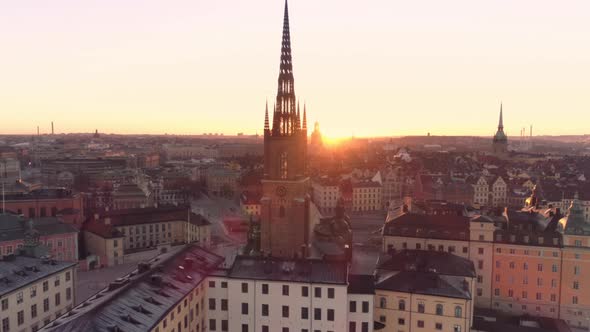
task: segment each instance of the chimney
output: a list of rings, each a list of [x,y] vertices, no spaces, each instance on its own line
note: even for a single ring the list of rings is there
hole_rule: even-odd
[[[54,125],[52,120],[51,125],[51,134],[54,135]]]

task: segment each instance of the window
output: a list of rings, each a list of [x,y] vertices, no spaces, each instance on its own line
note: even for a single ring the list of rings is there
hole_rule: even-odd
[[[221,283],[221,288],[227,288],[227,282],[223,281]]]
[[[538,264],[538,271],[541,271],[539,272],[543,271],[543,264]]]
[[[478,248],[478,254],[483,255],[484,253],[484,248]]]
[[[284,305],[282,307],[282,317],[284,318],[288,318],[289,316],[289,307]]]
[[[212,331],[216,331],[216,320],[214,319],[209,319],[209,330]]]
[[[314,311],[314,320],[321,320],[321,309],[319,308],[315,308]]]
[[[461,332],[461,326],[459,325],[454,325],[453,332]]]
[[[379,322],[384,323],[386,322],[386,316],[384,315],[380,315],[379,320]]]
[[[262,294],[269,294],[269,285],[267,284],[262,284]]]
[[[362,304],[362,312],[364,313],[368,313],[369,311],[369,302],[367,301],[363,301]]]
[[[60,296],[60,293],[56,293],[55,296],[55,304],[56,306],[60,305],[60,301],[61,303],[60,298],[61,300]]]
[[[282,295],[287,296],[289,295],[289,286],[287,285],[283,285],[282,288]]]
[[[524,262],[523,264],[523,268],[524,270],[528,270],[528,263]]]
[[[45,312],[49,311],[49,299],[47,298],[43,300],[43,306],[44,312]]]
[[[484,268],[484,264],[483,260],[478,260],[478,269],[482,269]]]
[[[437,304],[436,307],[436,315],[443,315],[443,305],[441,304]]]
[[[248,315],[249,309],[248,311],[249,307],[248,309],[248,303],[242,303],[241,306],[241,311],[243,315]]]
[[[17,295],[17,304],[19,304],[23,302],[23,292],[21,291],[22,292],[18,292]]]
[[[282,332],[289,332],[289,328],[287,327],[283,327],[282,330]]]
[[[261,308],[262,316],[268,316],[269,314],[269,305],[267,304],[262,304],[262,310]]]
[[[322,296],[321,288],[319,287],[315,287],[314,290],[314,297],[317,298],[321,298]]]
[[[418,312],[420,313],[424,313],[425,311],[425,304],[421,302],[419,303],[418,304]]]
[[[403,311],[405,310],[405,300],[401,299],[403,300],[399,300],[398,305],[398,310]]]
[[[247,332],[249,331],[248,324],[242,324],[242,332]]]
[[[419,328],[423,328],[424,326],[424,322],[423,320],[419,320],[417,321],[417,325]]]
[[[288,171],[288,157],[286,152],[282,152],[279,157],[280,158],[279,163],[280,178],[283,179],[287,179]]]
[[[328,298],[333,299],[335,298],[335,292],[334,288],[328,288]]]
[[[66,290],[66,300],[69,301],[71,300],[72,296],[71,286],[70,288],[69,286]]]
[[[228,300],[226,299],[221,299],[221,310],[223,311],[227,311],[228,309]]]
[[[10,318],[3,318],[2,321],[2,331],[8,331],[10,330],[9,319]]]
[[[308,297],[309,290],[307,286],[302,286],[302,297]]]
[[[500,291],[497,287],[495,290],[494,288],[494,295],[496,296],[500,296]]]
[[[356,329],[356,322],[352,321],[349,322],[349,327],[348,332],[357,332]]]
[[[574,266],[574,275],[579,275],[580,273],[580,267],[578,266]]]
[[[369,330],[369,323],[367,322],[362,322],[361,328],[362,330],[362,332],[368,332]]]
[[[46,292],[48,291],[48,281],[44,281],[42,285],[43,287],[43,291]]]
[[[327,317],[328,321],[334,321],[335,319],[334,315],[335,317],[334,309],[327,309]]]
[[[215,281],[209,281],[209,288],[215,288]]]
[[[578,298],[577,296],[573,296],[572,299],[572,304],[578,304]]]
[[[242,293],[248,293],[248,284],[246,283],[242,283],[241,285],[241,289]]]
[[[18,311],[17,316],[17,325],[19,326],[23,324],[24,322],[24,311],[22,310],[20,311]],[[6,331],[8,331],[7,329]]]
[[[229,327],[228,329],[228,320],[222,320],[221,323],[221,330],[224,331],[228,331]],[[197,326],[197,331],[199,331],[198,324]]]
[[[399,318],[398,321],[398,325],[402,325],[401,326],[405,325],[405,319],[401,318]]]
[[[435,323],[435,329],[438,330],[442,330],[443,328],[443,327],[442,323]]]
[[[302,307],[301,310],[301,319],[303,319],[307,320],[309,315],[309,312],[307,307]]]
[[[209,301],[209,310],[216,310],[216,303],[214,298],[210,298]]]
[[[356,301],[349,301],[349,312],[353,313],[356,312]]]
[[[558,271],[558,268],[556,264],[553,264],[552,267],[552,272],[554,272],[554,273]]]
[[[69,271],[65,273],[65,280],[66,282],[71,280],[71,271],[70,273]]]
[[[380,308],[385,308],[387,307],[387,303],[385,302],[387,302],[385,297],[380,297]]]
[[[523,291],[522,294],[522,298],[525,299],[528,297],[528,293],[525,291]]]
[[[573,289],[579,289],[579,281],[574,281],[573,284]]]
[[[455,317],[460,318],[462,317],[462,307],[458,306],[456,306],[455,309]]]

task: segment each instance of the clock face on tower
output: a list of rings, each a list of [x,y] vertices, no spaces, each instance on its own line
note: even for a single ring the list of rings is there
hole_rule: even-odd
[[[283,197],[286,196],[287,192],[287,189],[283,186],[278,186],[276,189],[276,193],[279,197]]]

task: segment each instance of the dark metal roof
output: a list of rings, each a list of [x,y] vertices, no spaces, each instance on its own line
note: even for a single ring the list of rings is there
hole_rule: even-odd
[[[464,277],[458,276],[442,275],[435,273],[412,271],[402,271],[392,276],[391,276],[376,284],[375,288],[381,290],[395,291],[418,294],[458,298],[467,299],[471,299],[471,294],[466,286]]]
[[[331,262],[314,259],[299,259],[271,258],[238,256],[228,273],[228,278],[281,281],[309,283],[347,284],[347,262]]]
[[[352,274],[348,276],[348,294],[374,294],[374,289],[375,277],[372,275],[352,275]]]
[[[138,269],[110,284],[109,286],[76,307],[72,311],[46,326],[42,331],[66,332],[91,331],[111,332],[116,327],[119,331],[132,332],[142,332],[152,330],[161,319],[177,306],[184,297],[198,287],[210,272],[218,267],[222,263],[223,258],[197,246],[189,246],[177,253],[169,253],[151,260],[144,271]],[[193,261],[191,265],[187,264],[187,259]],[[178,268],[183,265],[183,269]]]
[[[439,239],[460,240],[465,241],[469,240],[469,218],[461,216],[445,214],[446,215],[431,215],[411,213],[405,213],[393,219],[385,224],[383,232],[384,235]]]
[[[0,215],[0,242],[24,239],[28,220],[30,219],[14,215]],[[34,219],[34,229],[38,230],[40,236],[45,236],[58,234],[77,233],[77,229],[71,225],[63,223],[60,219],[52,217],[45,218]]]
[[[464,258],[447,252],[420,250],[403,250],[390,254],[383,254],[379,258],[377,265],[377,270],[398,271],[432,272],[443,275],[447,275],[467,277],[475,277],[476,275],[473,262]]]
[[[73,262],[69,262],[49,260],[43,260],[39,258],[35,258],[22,256],[5,256],[3,261],[0,262],[0,297],[12,292],[36,281],[47,277],[74,266],[78,263]]]

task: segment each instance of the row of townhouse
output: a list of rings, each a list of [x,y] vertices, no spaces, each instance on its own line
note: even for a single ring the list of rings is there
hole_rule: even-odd
[[[519,211],[507,210],[501,218],[478,216],[471,218],[453,215],[430,215],[407,213],[389,221],[383,228],[383,251],[410,249],[447,252],[472,260],[476,270],[475,305],[481,308],[488,308],[514,314],[524,314],[563,319],[572,327],[590,328],[590,280],[582,277],[590,268],[590,225],[585,219],[579,201],[575,200],[563,218],[556,209],[538,209],[532,206]]]

